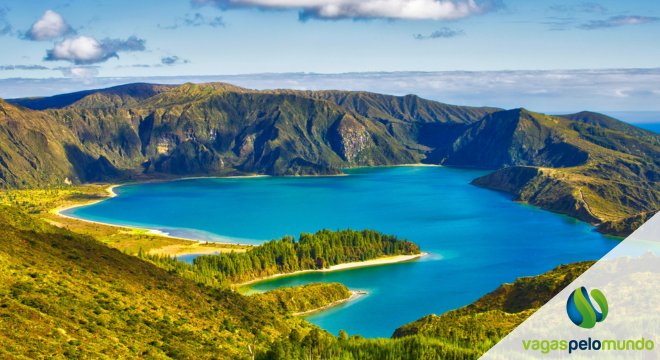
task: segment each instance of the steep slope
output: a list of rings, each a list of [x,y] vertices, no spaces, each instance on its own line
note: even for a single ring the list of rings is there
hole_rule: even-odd
[[[1,187],[12,186],[25,186],[36,185],[40,183],[62,180],[72,172],[66,158],[66,153],[61,144],[50,140],[57,136],[73,139],[72,134],[60,128],[51,126],[54,121],[49,115],[40,112],[22,111],[5,102],[0,99],[0,183]]]
[[[323,94],[310,92],[281,90],[257,91],[220,83],[198,85],[186,84],[176,87],[145,84],[135,84],[39,99],[14,99],[14,103],[39,109],[51,108],[43,113],[7,105],[17,117],[43,117],[50,127],[68,135],[49,138],[49,142],[66,149],[68,159],[59,158],[56,162],[62,166],[70,165],[71,171],[58,171],[59,177],[68,177],[74,182],[96,181],[118,176],[204,175],[219,175],[239,172],[281,175],[308,174],[336,174],[343,167],[408,163],[418,163],[425,157],[428,147],[415,141],[421,125],[417,121],[444,123],[448,122],[473,121],[491,109],[451,106],[417,98],[355,93],[346,93],[346,97],[359,96],[369,100],[363,107],[378,109],[379,117],[372,117],[371,111],[360,112],[352,106],[343,106],[338,92]],[[4,180],[8,186],[25,186],[16,179],[8,178]],[[39,151],[39,144],[33,144],[32,148]],[[36,185],[38,181],[31,181],[26,185]],[[41,183],[53,183],[51,178]]]
[[[107,180],[124,176],[102,153],[97,154],[86,152],[82,143],[86,140],[81,138],[66,125],[66,119],[61,120],[48,113],[19,108],[0,100],[0,187],[30,187],[61,184],[72,182]],[[115,134],[106,133],[109,137]]]
[[[490,107],[474,107],[450,105],[423,99],[415,95],[395,96],[366,92],[334,91],[307,91],[307,95],[313,98],[330,101],[346,109],[371,119],[382,121],[416,123],[449,123],[468,124],[476,121],[488,114],[502,109]]]
[[[531,165],[557,167],[565,167],[583,164],[588,160],[588,153],[574,144],[567,138],[556,120],[543,114],[533,113],[524,109],[516,109],[493,113],[472,124],[455,140],[447,150],[443,162],[448,165],[475,166],[489,169],[513,165]]]
[[[598,231],[602,233],[622,237],[624,237],[630,234],[657,213],[657,211],[653,211],[651,212],[645,212],[618,220],[612,220],[601,223],[597,228]]]
[[[466,125],[477,121],[486,115],[501,110],[497,108],[460,106],[425,100],[415,95],[394,96],[365,92],[327,91],[309,91],[305,93],[312,98],[325,100],[334,103],[347,110],[383,124],[390,135],[407,148],[418,150],[424,154],[422,161],[429,163],[437,162],[432,152],[438,147],[455,138],[457,132],[463,131]]]

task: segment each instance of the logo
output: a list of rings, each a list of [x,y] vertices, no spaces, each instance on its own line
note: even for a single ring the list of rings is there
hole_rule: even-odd
[[[602,339],[589,337],[585,339],[569,339],[557,337],[548,339],[522,339],[522,348],[526,351],[535,351],[545,354],[557,351],[568,351],[568,355],[578,351],[627,351],[653,351],[655,347],[654,339],[636,338],[623,339],[607,338]],[[593,328],[597,323],[605,320],[608,314],[608,303],[603,293],[597,289],[591,289],[590,295],[585,287],[579,287],[572,292],[567,300],[566,309],[569,319],[576,325],[588,329]],[[593,302],[597,305],[597,309]]]
[[[598,306],[600,310],[600,313],[594,306],[585,287],[581,287],[574,290],[568,298],[566,308],[568,316],[575,325],[588,329],[593,328],[597,322],[600,322],[606,319],[608,312],[608,304],[604,295],[600,290],[596,289],[591,290],[591,296]]]

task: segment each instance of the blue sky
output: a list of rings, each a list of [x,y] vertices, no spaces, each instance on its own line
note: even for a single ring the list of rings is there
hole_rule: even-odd
[[[137,1],[115,0],[26,1],[4,0],[0,9],[0,79],[47,78],[77,79],[83,84],[98,78],[173,76],[191,76],[305,72],[323,73],[415,71],[447,72],[460,70],[477,72],[507,70],[626,69],[656,68],[660,66],[660,2],[638,0],[614,1],[438,0],[221,0]],[[657,102],[660,89],[646,89],[652,96]],[[646,109],[656,110],[650,101]]]

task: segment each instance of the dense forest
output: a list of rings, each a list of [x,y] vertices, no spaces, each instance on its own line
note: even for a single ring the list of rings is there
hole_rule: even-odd
[[[293,237],[287,236],[278,240],[273,240],[242,253],[234,252],[215,255],[200,256],[194,260],[194,266],[199,268],[203,273],[206,269],[218,270],[232,282],[240,282],[279,273],[288,273],[301,270],[309,270],[322,269],[338,264],[372,259],[380,257],[408,254],[416,254],[421,251],[414,243],[399,239],[394,236],[386,235],[370,230],[357,231],[351,230],[332,231],[322,230],[314,234],[302,233],[297,241]]]

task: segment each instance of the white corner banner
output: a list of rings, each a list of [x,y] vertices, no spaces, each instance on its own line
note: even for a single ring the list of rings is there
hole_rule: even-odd
[[[660,359],[660,257],[660,212],[623,241],[482,356],[482,359],[495,359],[499,360],[568,358],[573,359]]]

